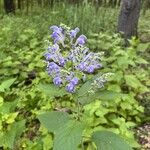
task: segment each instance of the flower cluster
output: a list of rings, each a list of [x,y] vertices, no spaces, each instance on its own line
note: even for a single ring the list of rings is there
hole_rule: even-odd
[[[85,46],[87,39],[85,35],[81,35],[77,37],[77,35],[80,31],[79,28],[75,28],[74,30],[70,30],[67,28],[63,26],[52,26],[51,25],[50,30],[52,30],[51,38],[53,39],[53,45],[48,46],[47,51],[44,55],[46,60],[47,66],[47,70],[48,74],[52,77],[54,85],[61,87],[61,86],[65,86],[67,91],[71,93],[75,92],[77,85],[78,85],[82,82],[80,81],[85,81],[86,77],[90,74],[94,73],[94,72],[102,67],[102,65],[100,62],[102,53],[98,53],[90,52],[88,48]]]

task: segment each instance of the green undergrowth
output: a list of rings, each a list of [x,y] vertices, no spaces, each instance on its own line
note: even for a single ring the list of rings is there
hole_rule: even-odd
[[[118,134],[124,138],[133,147],[140,147],[137,143],[134,137],[134,128],[143,122],[148,121],[149,120],[148,115],[144,115],[144,108],[140,104],[146,105],[145,113],[148,114],[150,107],[144,103],[149,103],[148,99],[150,83],[149,74],[149,58],[146,56],[149,54],[150,44],[149,42],[143,43],[134,38],[130,41],[131,46],[127,48],[122,47],[124,43],[118,34],[112,33],[115,29],[115,21],[116,17],[112,17],[115,12],[111,13],[106,11],[105,8],[101,9],[97,12],[88,4],[81,12],[81,8],[71,7],[66,10],[66,6],[62,6],[62,13],[59,8],[54,8],[53,11],[35,12],[36,15],[30,14],[27,16],[23,15],[11,16],[5,16],[0,21],[0,97],[0,147],[6,150],[12,149],[37,150],[48,150],[52,149],[54,136],[45,127],[41,125],[37,117],[39,115],[46,111],[64,111],[68,112],[76,107],[70,95],[64,95],[62,92],[55,96],[54,90],[49,87],[45,88],[44,83],[50,83],[51,81],[45,70],[46,67],[44,62],[43,56],[45,45],[45,41],[49,36],[47,31],[50,25],[64,23],[72,27],[77,26],[81,28],[81,33],[86,34],[88,38],[88,44],[92,51],[105,51],[105,56],[103,60],[104,69],[100,70],[102,72],[110,72],[114,73],[109,82],[107,83],[105,88],[117,94],[110,95],[106,93],[101,101],[102,98],[97,98],[94,102],[85,105],[82,114],[87,120],[90,125],[89,129],[84,132],[84,136],[88,136],[95,131],[107,130]],[[84,147],[86,150],[90,150],[91,145],[86,138],[84,142]],[[145,26],[141,23],[140,25],[143,32]],[[105,18],[99,14],[105,14]],[[91,10],[95,14],[91,15]]]

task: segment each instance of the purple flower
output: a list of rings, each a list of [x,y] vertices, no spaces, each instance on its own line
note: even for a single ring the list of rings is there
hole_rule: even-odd
[[[54,42],[55,44],[61,41],[63,39],[59,36],[58,35],[55,39],[54,37]]]
[[[76,58],[75,51],[74,49],[73,52],[72,50],[68,56],[68,59],[72,61],[74,64],[76,62]]]
[[[51,75],[55,75],[60,73],[60,68],[56,63],[52,62],[50,62],[47,67],[48,74],[51,76]]]
[[[53,34],[52,32],[51,39],[52,37],[55,41],[59,41],[59,40],[62,34],[62,28],[60,28],[56,26],[51,26],[53,27],[49,28],[53,30]]]
[[[86,63],[85,62],[81,62],[77,67],[79,70],[84,71],[85,67],[86,67]]]
[[[54,32],[58,34],[59,34],[63,31],[62,28],[54,25],[55,26],[51,26],[50,29]]]
[[[73,85],[77,85],[79,80],[77,77],[74,77],[71,81],[71,82]]]
[[[84,45],[87,39],[88,38],[84,35],[80,35],[77,40],[75,45],[79,44],[80,45]]]
[[[56,86],[60,86],[62,83],[62,79],[59,77],[55,77],[53,80],[53,82]]]
[[[71,83],[69,83],[68,85],[67,83],[66,89],[68,92],[73,93],[75,89],[75,85]]]
[[[80,31],[79,28],[75,28],[75,29],[70,31],[70,38],[75,38],[78,32]]]
[[[52,70],[55,69],[59,69],[60,68],[56,63],[52,62],[51,61],[48,65],[48,68]]]
[[[48,52],[44,54],[44,55],[46,59],[46,60],[50,60],[52,58],[52,54],[51,54]]]
[[[51,36],[51,38],[53,38],[54,39],[59,37],[59,34],[57,32],[53,32]]]
[[[88,66],[87,69],[88,74],[89,73],[93,73],[95,68],[93,67],[95,66],[90,65],[92,66]]]
[[[65,64],[65,59],[64,58],[60,58],[59,60],[59,64],[60,66],[64,66]]]
[[[63,42],[65,38],[65,37],[63,33],[62,34],[63,30],[61,27],[55,26],[51,26],[50,28],[53,32],[51,36],[54,40],[54,43],[62,42],[60,43],[65,44]]]

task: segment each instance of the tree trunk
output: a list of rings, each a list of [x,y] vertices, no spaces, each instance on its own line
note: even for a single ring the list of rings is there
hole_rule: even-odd
[[[28,15],[29,11],[29,0],[26,0],[26,12]]]
[[[38,4],[38,6],[42,7],[42,1],[41,0],[37,0]]]
[[[128,39],[132,37],[132,36],[136,36],[137,38],[137,31],[139,16],[140,14],[141,0],[122,0],[121,9],[118,21],[118,30],[119,32],[123,32],[124,34],[125,39]]]
[[[18,0],[18,9],[20,9],[21,11],[22,5],[22,1],[20,0]]]
[[[50,0],[50,7],[53,8],[54,4],[54,0]]]
[[[4,8],[7,14],[10,13],[15,13],[15,5],[13,0],[4,0]]]

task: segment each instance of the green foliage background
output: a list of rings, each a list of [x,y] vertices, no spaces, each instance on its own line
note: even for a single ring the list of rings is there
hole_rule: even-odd
[[[150,28],[149,15],[143,16],[140,18],[139,33],[142,43],[138,40],[133,38],[130,42],[131,46],[127,48],[123,47],[124,42],[118,34],[114,33],[118,14],[118,9],[115,9],[103,7],[97,10],[87,2],[85,7],[79,6],[55,5],[52,10],[35,10],[27,15],[23,13],[17,13],[16,16],[10,15],[8,16],[4,15],[0,21],[0,106],[0,145],[3,149],[48,150],[52,149],[54,136],[44,126],[40,124],[37,116],[46,111],[50,111],[54,110],[61,111],[64,109],[75,109],[75,104],[71,96],[67,96],[62,93],[56,97],[57,93],[53,93],[55,87],[51,87],[48,85],[44,85],[50,83],[50,78],[45,72],[45,64],[43,60],[43,56],[45,45],[45,41],[49,36],[48,32],[49,26],[54,24],[59,25],[61,22],[71,27],[75,27],[77,26],[81,29],[81,33],[85,34],[88,38],[89,47],[94,51],[105,51],[105,56],[103,60],[104,68],[101,72],[112,72],[115,74],[106,85],[106,89],[112,91],[112,94],[105,94],[103,98],[95,98],[94,102],[85,105],[83,109],[83,118],[90,126],[85,132],[84,134],[87,138],[92,132],[104,130],[111,131],[120,135],[133,147],[139,147],[134,137],[134,127],[146,121],[149,121],[150,107],[149,89],[150,85],[149,72],[150,74],[149,62],[150,42]],[[84,149],[91,150],[91,144],[85,137],[84,142]],[[116,96],[113,92],[118,92]],[[146,106],[145,111],[143,106]]]

